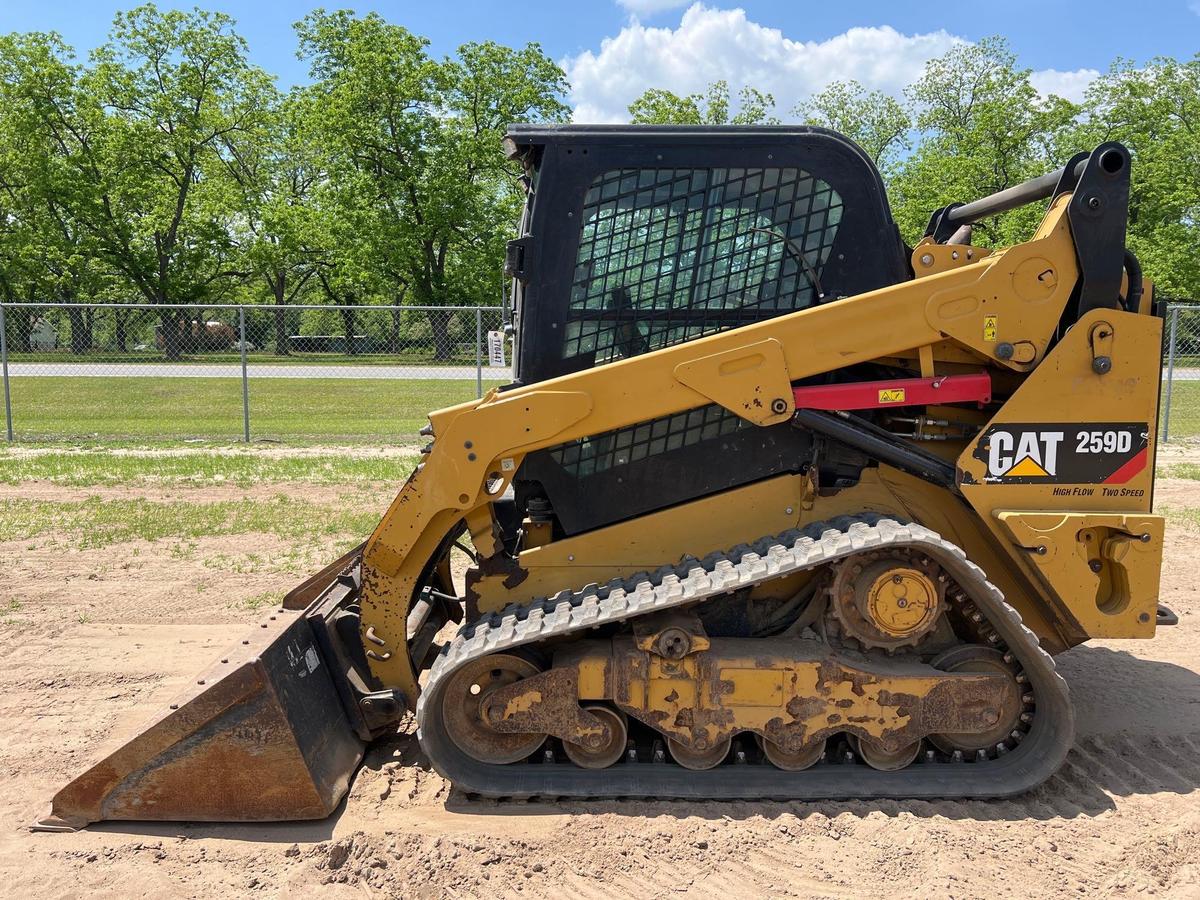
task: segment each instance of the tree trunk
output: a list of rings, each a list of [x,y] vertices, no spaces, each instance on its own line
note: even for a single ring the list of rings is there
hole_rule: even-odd
[[[32,311],[17,305],[10,305],[5,308],[7,334],[6,339],[11,352],[31,353],[33,349],[32,340],[32,330],[35,317]]]
[[[128,311],[114,310],[114,335],[115,347],[118,352],[123,353],[127,353],[127,323]]]
[[[277,308],[274,312],[274,336],[275,354],[283,356],[289,355],[290,351],[287,331],[286,310]]]
[[[391,327],[388,340],[388,352],[394,355],[398,355],[400,351],[401,341],[401,331],[402,311],[394,308],[391,312]]]
[[[434,359],[438,362],[447,362],[453,357],[453,350],[449,328],[451,312],[445,309],[430,309],[426,312],[430,323],[434,347]]]
[[[160,315],[160,331],[162,338],[162,348],[167,361],[180,361],[182,353],[182,336],[183,316],[180,310],[161,310]]]
[[[350,355],[355,355],[357,351],[354,338],[356,319],[355,310],[346,308],[341,310],[345,342],[345,352]],[[353,295],[348,295],[346,299],[347,304],[353,303]]]
[[[284,307],[286,295],[286,276],[281,272],[278,277],[273,281],[272,286],[276,308],[274,312],[274,334],[275,354],[282,356],[289,355],[289,348],[287,330],[286,311]]]
[[[78,307],[70,307],[66,310],[68,316],[70,335],[70,344],[72,355],[85,355],[91,346],[91,335],[85,315],[85,310]],[[63,299],[69,303],[71,295],[66,294]]]

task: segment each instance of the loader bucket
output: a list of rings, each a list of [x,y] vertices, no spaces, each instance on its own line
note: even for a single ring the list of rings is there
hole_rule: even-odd
[[[35,830],[73,830],[99,820],[257,821],[319,819],[331,814],[346,792],[366,746],[349,722],[334,680],[339,676],[320,648],[316,633],[321,626],[323,598],[318,597],[307,610],[279,609],[205,671],[138,735],[114,750],[54,795],[49,815],[33,826]]]

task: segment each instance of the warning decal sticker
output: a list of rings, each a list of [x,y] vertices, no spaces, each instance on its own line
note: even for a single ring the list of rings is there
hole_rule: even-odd
[[[973,457],[986,465],[985,482],[990,483],[1033,484],[1124,484],[1143,470],[1148,462],[1148,425],[1144,423],[1023,424],[1008,423],[990,427],[979,437],[973,452]]]
[[[997,342],[997,323],[998,317],[995,315],[988,315],[984,317],[983,340],[986,342]]]

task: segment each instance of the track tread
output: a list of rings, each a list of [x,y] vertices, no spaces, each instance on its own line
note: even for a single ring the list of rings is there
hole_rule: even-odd
[[[935,798],[1012,796],[1044,781],[1060,767],[1072,743],[1073,718],[1066,684],[1031,630],[963,550],[923,526],[872,514],[857,517],[840,517],[708,555],[702,560],[684,556],[679,564],[558,593],[521,606],[513,605],[464,625],[437,657],[416,707],[418,734],[434,768],[466,792],[517,799],[635,795],[661,798],[824,799],[855,797]],[[688,782],[665,774],[676,766],[622,765],[585,775],[569,764],[484,766],[484,772],[446,740],[435,713],[448,676],[471,659],[694,602],[884,546],[913,546],[937,558],[984,613],[989,623],[1019,659],[1036,690],[1039,708],[1029,735],[1016,749],[990,762],[921,763],[893,773],[862,773],[862,767],[819,765],[805,772],[789,773],[773,770],[773,777],[710,778],[725,767],[698,773]],[[853,778],[834,777],[833,769],[853,769]]]

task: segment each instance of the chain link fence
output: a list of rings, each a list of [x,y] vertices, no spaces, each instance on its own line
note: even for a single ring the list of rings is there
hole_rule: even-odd
[[[1166,306],[1164,328],[1164,366],[1162,378],[1162,400],[1160,410],[1160,440],[1165,441],[1183,441],[1200,437],[1200,303],[1179,303]]]
[[[510,378],[511,346],[504,336],[500,307],[337,306],[66,304],[0,303],[0,352],[7,440],[204,441],[296,440],[413,443],[429,411],[474,399]],[[1160,440],[1181,441],[1200,437],[1200,304],[1172,303],[1165,308]]]
[[[510,352],[499,307],[334,306],[66,304],[0,303],[0,349],[7,440],[179,440],[184,441],[273,440],[356,441],[413,443],[429,411],[469,400],[510,379]]]

